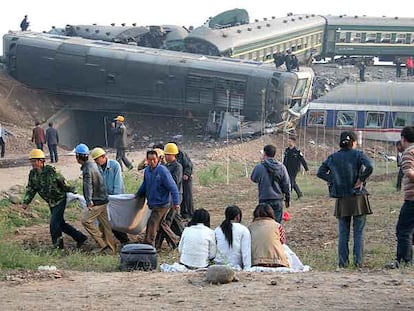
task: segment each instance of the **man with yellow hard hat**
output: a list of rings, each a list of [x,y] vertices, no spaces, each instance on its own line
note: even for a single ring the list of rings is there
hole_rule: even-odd
[[[26,209],[37,193],[48,203],[51,212],[50,225],[50,230],[53,246],[56,248],[63,249],[64,247],[62,232],[63,232],[72,237],[77,243],[78,249],[88,238],[81,232],[69,224],[64,221],[64,213],[66,206],[66,192],[74,192],[74,187],[69,185],[61,174],[57,172],[53,166],[45,165],[45,156],[43,151],[39,149],[34,149],[29,153],[29,158],[31,162],[32,168],[30,172],[25,194],[23,200],[23,208]]]
[[[118,115],[114,120],[112,124],[112,131],[114,135],[114,147],[115,147],[117,151],[116,155],[116,159],[120,165],[122,170],[123,164],[129,169],[133,169],[133,166],[126,156],[125,153],[127,146],[127,131],[126,127],[124,123],[125,119],[122,115]]]
[[[108,158],[104,149],[97,147],[91,151],[90,155],[97,165],[101,167],[108,195],[112,195],[123,194],[125,189],[120,164],[116,161]],[[120,244],[125,244],[129,242],[128,235],[124,232],[117,231],[112,229],[114,236],[122,243]]]

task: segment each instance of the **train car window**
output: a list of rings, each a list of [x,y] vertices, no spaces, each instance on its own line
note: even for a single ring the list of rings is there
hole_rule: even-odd
[[[394,42],[401,44],[405,44],[406,42],[406,34],[397,34],[396,37],[396,41]]]
[[[366,33],[366,35],[365,42],[368,43],[374,43],[376,42],[377,34],[375,33]]]
[[[361,33],[359,32],[351,32],[351,42],[356,43],[360,43],[361,41]]]
[[[339,32],[339,37],[338,41],[344,43],[346,42],[346,36],[347,38],[346,33],[347,32]]]
[[[308,115],[308,119],[307,124],[310,126],[324,126],[325,124],[326,116],[326,112],[324,111],[309,111]]]
[[[367,112],[366,118],[365,127],[372,128],[382,128],[384,123],[385,117],[385,113],[381,112]]]
[[[391,43],[391,33],[383,33],[381,34],[381,38],[380,42],[383,43]]]
[[[410,125],[414,124],[414,113],[404,112],[396,112],[393,119],[393,124],[395,128],[402,128],[408,125]]]
[[[304,92],[305,92],[308,80],[309,79],[299,79],[295,88],[293,95],[293,97],[303,97]]]
[[[344,111],[339,111],[337,114],[337,121],[336,123],[337,127],[355,127],[356,123],[356,112]]]

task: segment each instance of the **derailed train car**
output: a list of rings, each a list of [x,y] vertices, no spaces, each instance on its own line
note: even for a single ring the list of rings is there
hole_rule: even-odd
[[[274,71],[273,66],[260,63],[213,57],[207,57],[193,54],[125,45],[79,38],[27,32],[17,32],[3,35],[3,54],[7,70],[12,77],[32,87],[64,94],[99,98],[116,103],[127,104],[131,107],[158,107],[191,112],[195,115],[219,114],[223,112],[233,113],[247,120],[276,122],[286,126],[306,113],[312,85],[313,71],[289,72]],[[83,108],[93,110],[106,109],[95,105]]]

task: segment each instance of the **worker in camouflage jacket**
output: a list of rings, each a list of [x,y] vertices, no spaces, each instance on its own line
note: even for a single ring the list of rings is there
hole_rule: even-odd
[[[77,243],[77,247],[79,247],[86,241],[87,237],[82,233],[69,224],[64,221],[64,213],[66,205],[66,196],[67,192],[74,192],[74,187],[68,185],[65,179],[53,166],[45,165],[45,156],[42,150],[38,149],[33,149],[30,153],[29,158],[32,165],[32,169],[29,174],[29,178],[25,194],[23,200],[23,208],[26,209],[37,193],[48,203],[51,213],[50,226],[50,230],[53,246],[56,248],[63,249],[64,247],[62,232],[66,233],[74,239]]]

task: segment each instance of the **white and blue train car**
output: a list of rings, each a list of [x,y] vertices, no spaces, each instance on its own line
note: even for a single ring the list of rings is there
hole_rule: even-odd
[[[327,94],[311,102],[306,115],[302,120],[301,125],[310,128],[322,128],[326,130],[337,131],[341,131],[349,129],[362,133],[362,138],[367,139],[386,141],[396,141],[400,139],[400,132],[403,127],[409,125],[414,125],[414,84],[410,82],[366,82],[368,83],[346,84],[342,85],[334,89]]]

